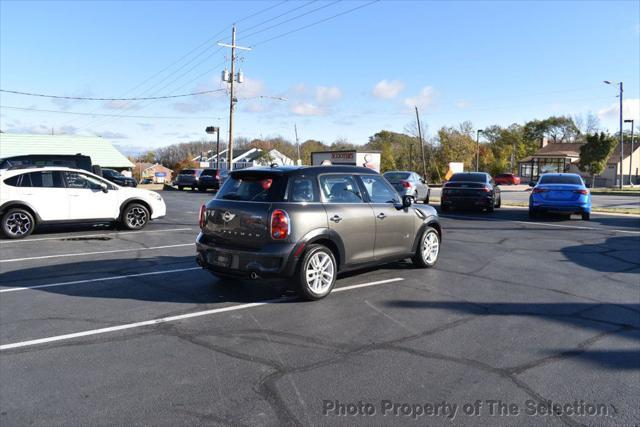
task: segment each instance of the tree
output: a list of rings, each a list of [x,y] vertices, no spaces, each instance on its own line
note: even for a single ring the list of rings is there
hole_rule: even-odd
[[[576,138],[580,135],[580,131],[571,117],[567,116],[552,116],[543,120],[533,120],[526,123],[524,131],[526,140],[535,141],[538,145],[545,136],[553,143],[565,143],[576,142]]]
[[[393,170],[396,170],[396,163],[395,161],[391,143],[390,141],[386,141],[382,143],[381,157],[381,161],[380,168],[382,173]]]
[[[442,127],[438,132],[438,137],[441,149],[441,159],[444,163],[445,171],[449,162],[462,162],[466,170],[475,170],[476,144],[475,138],[472,136],[473,128],[470,122],[463,122],[458,128],[448,127]]]
[[[616,146],[617,140],[613,137],[603,132],[588,135],[586,139],[587,143],[580,147],[580,154],[579,169],[584,172],[588,172],[592,177],[592,188],[595,184],[595,176],[601,174],[606,167],[606,163]]]

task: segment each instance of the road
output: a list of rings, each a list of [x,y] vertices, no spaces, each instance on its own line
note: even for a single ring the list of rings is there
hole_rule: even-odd
[[[634,195],[612,195],[592,194],[592,204],[594,207],[613,208],[640,208],[640,196]],[[508,202],[528,203],[530,193],[527,186],[501,186],[501,196],[504,204],[508,204]],[[431,188],[431,195],[435,197],[440,197],[441,192],[441,188]]]
[[[169,215],[140,232],[124,232],[102,227],[49,230],[22,241],[2,241],[0,248],[0,424],[4,426],[33,425],[517,425],[637,425],[640,421],[640,264],[640,218],[593,215],[591,223],[550,218],[531,222],[522,209],[501,209],[494,214],[460,212],[443,217],[444,237],[440,261],[434,269],[420,270],[405,261],[340,276],[333,294],[319,302],[301,302],[283,281],[220,281],[194,265],[194,244],[198,206],[210,196],[197,193],[165,192]],[[548,400],[564,405],[562,414],[547,415]]]

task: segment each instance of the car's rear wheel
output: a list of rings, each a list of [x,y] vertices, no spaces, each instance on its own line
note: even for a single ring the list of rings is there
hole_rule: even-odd
[[[501,206],[501,195],[499,195],[498,198],[497,203],[495,207],[498,208],[502,207]]]
[[[529,206],[528,215],[530,219],[534,219],[538,217],[539,215],[538,211],[534,208]]]
[[[337,264],[333,253],[326,247],[322,245],[310,245],[300,263],[298,271],[298,282],[299,292],[302,297],[309,300],[318,300],[327,296],[331,291],[335,283],[337,275]]]
[[[183,191],[184,189],[184,187],[182,186],[178,186],[179,191]]]
[[[437,231],[431,227],[427,227],[424,231],[420,239],[416,252],[412,258],[413,263],[420,268],[429,268],[434,266],[438,260],[440,247],[440,237]]]
[[[430,190],[428,190],[427,193],[427,195],[425,199],[424,200],[424,204],[429,204],[430,196]]]
[[[591,220],[590,219],[590,213],[588,212],[584,212],[581,214],[582,220],[587,221]]]
[[[26,237],[32,233],[35,227],[35,221],[33,215],[28,210],[21,208],[14,208],[9,210],[2,216],[2,231],[5,236],[10,239],[20,239]]]
[[[131,230],[139,230],[145,227],[148,222],[150,218],[150,214],[148,209],[144,205],[137,203],[130,203],[124,210],[121,217],[121,222],[124,228]]]

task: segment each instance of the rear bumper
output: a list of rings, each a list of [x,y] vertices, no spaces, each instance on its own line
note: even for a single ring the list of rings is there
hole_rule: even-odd
[[[488,207],[492,206],[493,202],[493,197],[489,196],[472,196],[468,197],[460,196],[441,196],[441,203],[448,206],[462,206],[471,207],[475,206]]]
[[[220,184],[219,181],[204,181],[200,180],[197,184],[198,188],[205,189],[214,189],[216,190],[220,188]]]
[[[202,268],[221,275],[248,278],[254,273],[261,277],[290,277],[294,275],[298,259],[293,253],[299,245],[295,243],[272,243],[266,245],[258,251],[242,250],[211,245],[204,242],[204,235],[200,232],[195,242],[197,252],[196,261]]]
[[[539,211],[573,213],[591,213],[591,203],[583,200],[561,201],[551,201],[531,198],[529,202],[529,208],[538,210]]]

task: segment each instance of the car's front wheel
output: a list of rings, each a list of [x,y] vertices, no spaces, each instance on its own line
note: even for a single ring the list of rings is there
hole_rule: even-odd
[[[301,261],[298,271],[298,282],[299,292],[302,297],[309,300],[318,300],[327,296],[331,291],[335,283],[337,275],[337,264],[333,253],[326,247],[322,245],[310,245]]]
[[[2,217],[2,231],[5,236],[10,239],[20,239],[26,237],[32,233],[35,227],[35,221],[33,215],[28,210],[21,208],[14,208],[8,210]]]
[[[438,260],[440,248],[440,237],[437,231],[431,227],[427,227],[421,237],[416,252],[412,258],[413,263],[420,268],[429,268],[434,266]]]
[[[124,210],[122,214],[121,221],[122,225],[127,229],[132,230],[139,230],[145,227],[150,218],[150,214],[148,209],[144,205],[137,203],[130,203]]]

